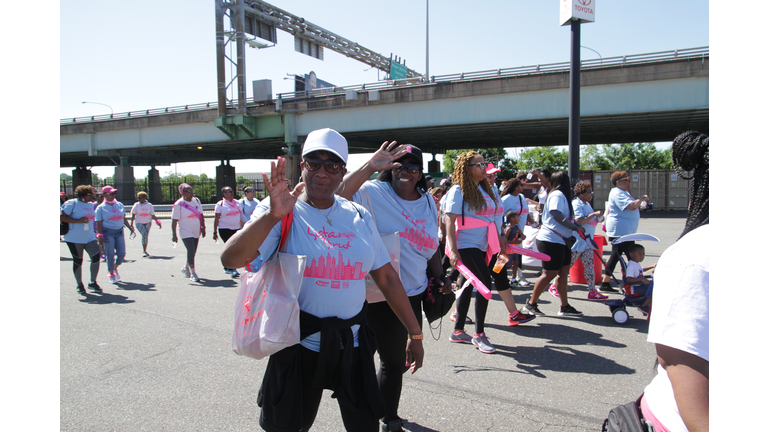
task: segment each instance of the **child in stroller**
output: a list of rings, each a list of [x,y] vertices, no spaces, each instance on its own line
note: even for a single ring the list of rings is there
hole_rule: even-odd
[[[626,310],[626,306],[634,306],[646,316],[650,316],[651,296],[652,298],[653,281],[648,277],[644,276],[644,272],[655,269],[656,265],[643,267],[639,264],[644,260],[645,254],[645,250],[643,245],[635,244],[630,247],[629,252],[630,260],[628,264],[621,255],[619,259],[622,275],[622,292],[625,298],[608,300],[604,303],[609,306],[614,320],[621,325],[628,321],[629,316]]]

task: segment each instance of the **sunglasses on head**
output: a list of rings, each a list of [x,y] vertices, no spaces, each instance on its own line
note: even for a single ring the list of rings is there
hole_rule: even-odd
[[[398,173],[401,173],[402,171],[407,169],[408,174],[416,174],[420,172],[421,168],[418,164],[412,163],[403,163],[402,165],[395,168],[392,170]]]
[[[330,174],[335,174],[339,172],[346,165],[340,162],[336,162],[329,159],[324,160],[318,159],[304,159],[304,164],[308,171],[312,172],[320,169],[320,167],[324,165],[326,172]]]

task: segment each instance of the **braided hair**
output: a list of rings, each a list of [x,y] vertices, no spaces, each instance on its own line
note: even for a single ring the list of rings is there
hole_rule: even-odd
[[[692,179],[692,191],[689,204],[687,221],[684,230],[678,240],[694,229],[709,223],[709,143],[707,135],[694,131],[687,131],[677,136],[673,141],[672,150],[673,165],[678,175],[687,180]],[[684,171],[690,171],[693,170],[693,176],[686,177]]]
[[[478,211],[486,208],[486,203],[485,199],[480,191],[476,186],[473,180],[470,172],[471,168],[469,165],[471,159],[476,156],[481,155],[477,152],[473,151],[469,151],[459,155],[456,161],[453,176],[453,183],[459,185],[464,196],[465,202],[470,210]],[[485,176],[480,183],[480,187],[496,202],[496,196],[489,182]]]

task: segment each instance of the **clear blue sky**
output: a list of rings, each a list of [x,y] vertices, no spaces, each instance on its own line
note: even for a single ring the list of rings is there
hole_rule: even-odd
[[[90,101],[109,105],[118,112],[216,101],[214,1],[210,0],[183,1],[179,0],[115,2],[90,0],[61,1],[60,118],[109,114],[109,107],[81,102]],[[558,1],[514,1],[502,0],[475,2],[452,0],[430,2],[429,75],[434,75],[570,61],[570,29],[559,25]],[[642,3],[599,1],[596,7],[596,22],[582,25],[581,43],[606,57],[709,46],[709,12],[706,2],[649,0]],[[415,0],[392,0],[387,2],[274,0],[270,3],[386,56],[392,53],[404,59],[407,66],[424,73],[426,60],[426,2]],[[314,71],[320,79],[339,85],[374,82],[385,73],[326,49],[324,62],[295,52],[292,35],[278,30],[276,47],[259,50],[248,48],[246,56],[246,76],[248,83],[257,79],[272,79],[273,94],[293,91],[293,83],[285,74],[304,74]],[[178,164],[178,173],[213,175],[218,161],[207,163]],[[262,170],[266,162],[232,161],[238,172]],[[103,177],[113,175],[112,167],[93,167]],[[582,59],[598,58],[594,52],[583,49]],[[136,167],[136,177],[146,176],[146,167]],[[642,17],[650,10],[656,11],[653,19]],[[162,174],[175,168],[159,167]],[[352,167],[363,158],[349,161]]]

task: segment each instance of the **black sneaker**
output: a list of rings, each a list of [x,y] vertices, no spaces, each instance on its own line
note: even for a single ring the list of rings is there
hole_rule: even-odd
[[[387,423],[381,425],[381,432],[405,432],[402,428],[402,420],[400,419],[394,419]]]
[[[616,293],[619,291],[617,290],[611,286],[609,282],[602,282],[598,290],[601,293]]]
[[[526,300],[526,305],[521,308],[520,310],[523,314],[530,315],[541,316],[545,316],[545,314],[538,309],[537,303],[532,303],[534,304],[528,303]]]
[[[77,290],[79,294],[83,295],[87,295],[84,285],[81,284],[77,286]]]
[[[103,291],[101,287],[95,282],[91,282],[88,286],[89,289],[97,293],[103,293]]]
[[[582,312],[577,310],[568,304],[565,306],[561,306],[558,315],[563,316],[578,316],[582,315]]]

